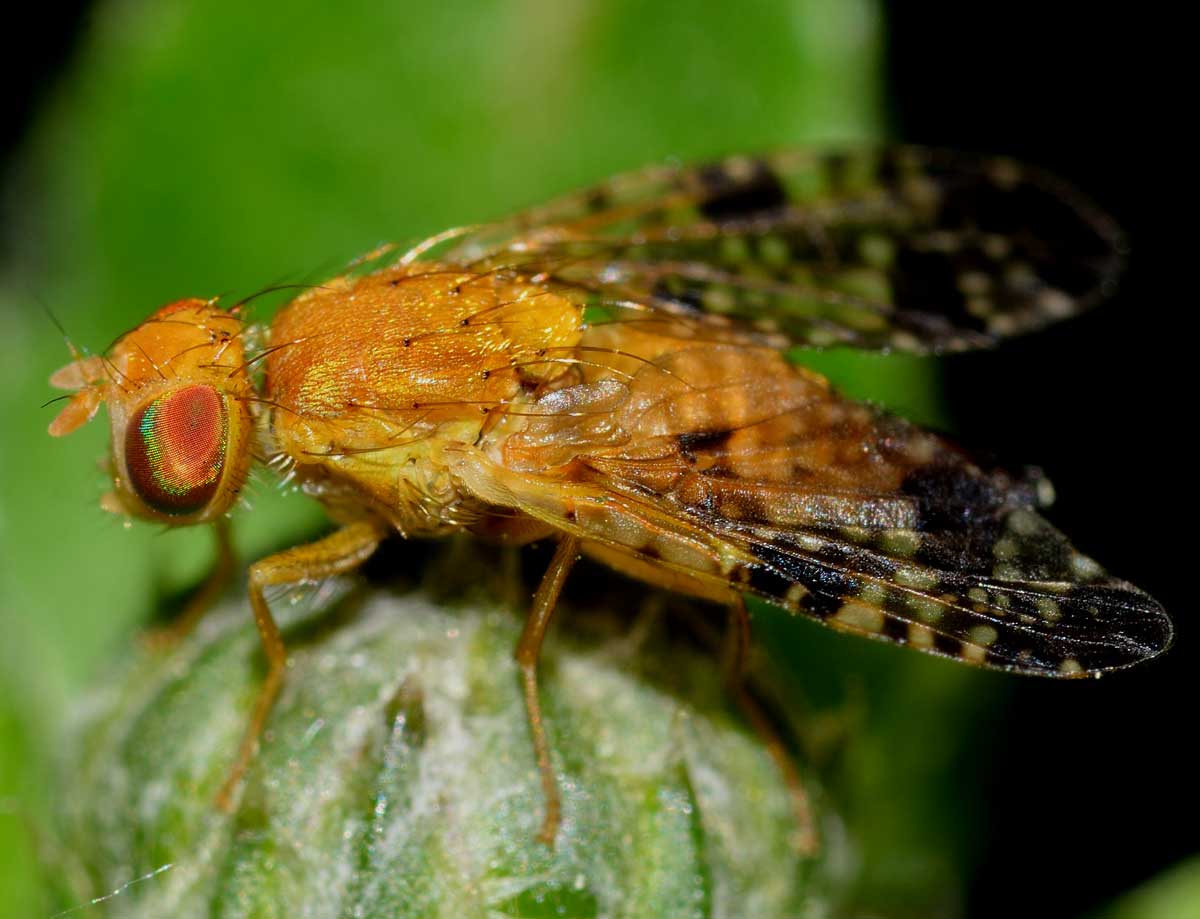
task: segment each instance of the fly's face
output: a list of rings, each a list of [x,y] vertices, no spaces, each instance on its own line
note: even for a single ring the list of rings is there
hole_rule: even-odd
[[[244,355],[242,320],[208,301],[189,299],[165,306],[114,344],[107,355],[81,358],[52,375],[51,384],[76,392],[49,428],[52,435],[63,436],[92,419],[102,401],[108,404],[112,433],[111,454],[114,489],[103,497],[100,504],[109,511],[175,525],[210,522],[228,511],[244,482],[253,446],[254,421],[250,406],[254,393]]]

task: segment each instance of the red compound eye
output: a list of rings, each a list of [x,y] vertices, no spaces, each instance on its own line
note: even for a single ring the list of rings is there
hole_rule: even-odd
[[[204,385],[192,385],[166,393],[149,402],[135,414],[126,430],[125,455],[130,482],[135,492],[148,507],[165,515],[176,516],[190,515],[203,509],[216,494],[224,464],[228,437],[228,418],[223,400],[214,388]]]

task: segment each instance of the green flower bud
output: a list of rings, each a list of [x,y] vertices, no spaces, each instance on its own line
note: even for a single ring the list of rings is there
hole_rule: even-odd
[[[192,638],[168,653],[140,651],[94,693],[81,717],[61,788],[64,847],[76,864],[64,908],[107,896],[83,915],[123,917],[302,917],[483,919],[487,917],[633,917],[637,919],[824,916],[844,856],[830,840],[833,822],[816,797],[826,840],[816,857],[796,849],[796,818],[777,766],[724,694],[713,657],[653,640],[633,649],[627,636],[579,639],[561,622],[543,654],[541,695],[563,802],[563,822],[553,851],[536,840],[543,802],[512,649],[520,632],[520,619],[486,598],[449,606],[424,591],[400,594],[371,590],[330,603],[317,615],[281,615],[291,655],[286,684],[232,814],[221,813],[212,802],[232,760],[264,671],[246,604],[211,613]]]

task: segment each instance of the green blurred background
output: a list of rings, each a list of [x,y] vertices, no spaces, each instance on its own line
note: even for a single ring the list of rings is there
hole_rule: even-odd
[[[35,864],[56,796],[72,794],[50,777],[70,707],[85,703],[89,681],[126,648],[162,598],[196,581],[211,557],[206,534],[123,525],[98,509],[107,426],[99,422],[61,442],[46,437],[48,377],[69,355],[40,304],[50,307],[78,345],[98,350],[156,306],[179,297],[247,293],[274,282],[317,278],[384,240],[410,241],[447,227],[496,217],[620,170],[648,163],[817,141],[880,139],[888,135],[884,14],[875,0],[802,0],[790,4],[691,2],[683,13],[669,4],[555,2],[388,4],[124,2],[94,4],[79,40],[8,166],[0,296],[0,551],[0,917],[45,915]],[[890,916],[962,915],[986,851],[986,762],[1003,735],[1008,679],[824,632],[760,609],[757,632],[805,715],[811,748],[860,847],[855,911]],[[815,360],[846,388],[927,422],[949,425],[935,363],[858,355],[821,355]],[[280,496],[265,482],[249,495],[254,510],[237,515],[237,541],[247,559],[314,532],[323,519],[311,501]],[[1161,883],[1170,909],[1200,902],[1195,871]]]

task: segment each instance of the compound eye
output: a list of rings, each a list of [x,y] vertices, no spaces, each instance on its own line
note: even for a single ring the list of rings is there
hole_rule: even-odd
[[[126,430],[125,459],[131,486],[147,507],[168,516],[185,516],[199,512],[211,501],[218,489],[225,460],[229,423],[224,401],[214,388],[206,385],[191,385],[165,393],[149,402],[134,415]]]

